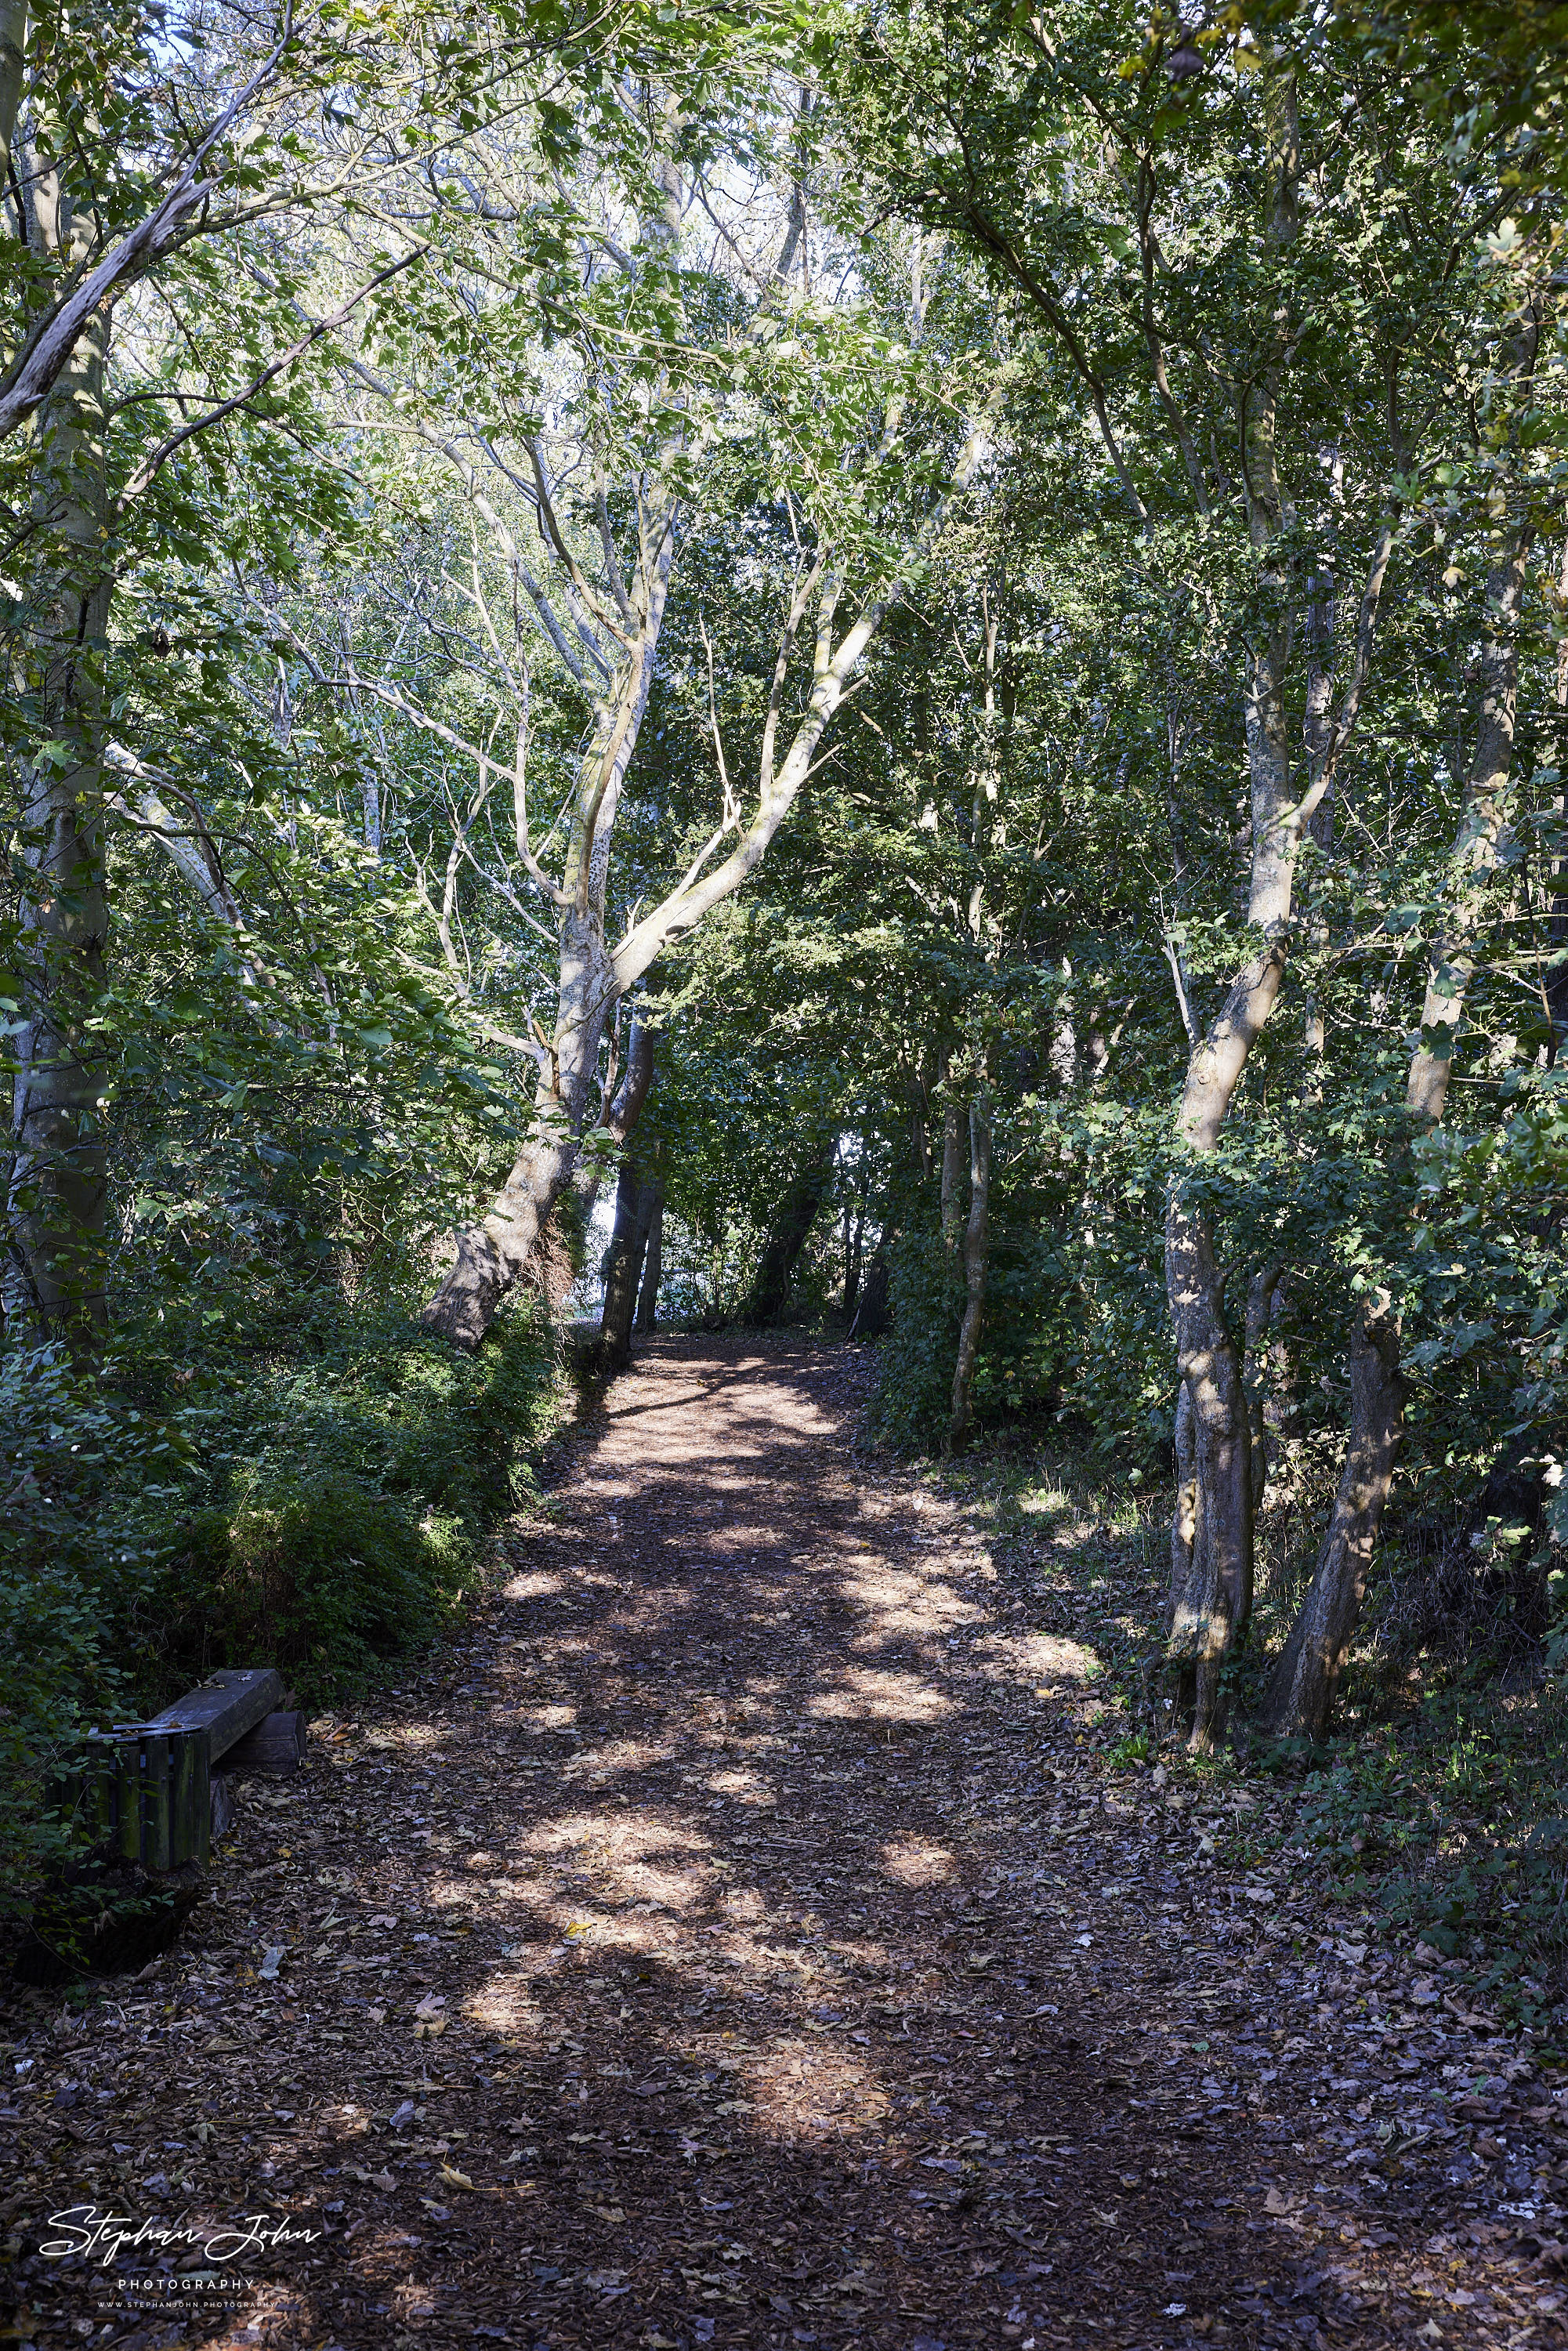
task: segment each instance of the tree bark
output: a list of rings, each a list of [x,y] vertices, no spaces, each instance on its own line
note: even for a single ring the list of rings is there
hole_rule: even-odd
[[[532,1133],[487,1217],[460,1241],[455,1264],[423,1315],[426,1325],[461,1346],[476,1347],[506,1292],[525,1265],[539,1228],[576,1162],[585,1102],[605,1017],[612,999],[630,989],[671,941],[697,926],[708,911],[740,887],[762,859],[812,768],[817,748],[904,581],[896,578],[869,599],[835,644],[835,623],[846,583],[825,550],[797,589],[779,643],[760,744],[758,806],[727,856],[708,864],[736,819],[729,814],[677,885],[608,951],[603,919],[611,829],[648,695],[674,554],[674,504],[650,528],[653,545],[640,578],[637,638],[611,700],[603,702],[592,747],[580,776],[561,924],[561,984],[550,1085],[541,1092]],[[817,608],[810,694],[782,760],[775,759],[790,653],[811,601]],[[952,502],[966,490],[987,444],[985,417],[971,422],[946,495],[927,516],[911,557],[923,561],[945,528]]]
[[[960,1105],[951,1085],[949,1056],[943,1054],[938,1073],[944,1089],[943,1143],[940,1174],[940,1217],[943,1238],[950,1253],[957,1252],[963,1218],[960,1193],[963,1167]]]
[[[1174,1428],[1175,1479],[1175,1506],[1171,1533],[1170,1576],[1166,1614],[1166,1631],[1168,1637],[1193,1574],[1197,1529],[1197,1499],[1196,1426],[1190,1389],[1184,1379],[1178,1384]]]
[[[767,1237],[754,1282],[742,1312],[748,1324],[765,1328],[779,1322],[786,1307],[792,1278],[827,1192],[831,1162],[827,1151],[820,1148],[810,1164],[797,1176],[785,1193],[776,1219]]]
[[[542,1075],[528,1139],[485,1219],[461,1238],[455,1263],[421,1317],[425,1326],[465,1349],[477,1348],[506,1294],[528,1263],[541,1225],[574,1171],[605,1022],[622,987],[604,936],[604,907],[611,838],[622,785],[650,690],[673,551],[673,517],[658,559],[650,571],[639,642],[612,698],[601,706],[592,743],[580,770],[559,922],[558,1013],[549,1083]]]
[[[1278,371],[1264,370],[1241,403],[1241,457],[1249,538],[1257,552],[1265,607],[1249,661],[1244,713],[1251,810],[1251,864],[1248,920],[1261,943],[1232,983],[1224,1005],[1190,1058],[1178,1119],[1179,1137],[1197,1157],[1212,1154],[1250,1050],[1273,1009],[1284,974],[1294,873],[1302,833],[1328,798],[1337,758],[1356,726],[1398,514],[1392,506],[1378,533],[1362,597],[1349,678],[1327,740],[1320,713],[1307,791],[1295,799],[1288,742],[1286,690],[1291,647],[1279,547],[1295,522],[1278,472]],[[1251,1448],[1239,1352],[1226,1322],[1221,1279],[1206,1213],[1193,1202],[1178,1174],[1171,1182],[1166,1212],[1166,1270],[1178,1366],[1189,1392],[1194,1422],[1195,1541],[1186,1591],[1172,1597],[1172,1652],[1190,1675],[1195,1707],[1191,1742],[1200,1750],[1213,1743],[1223,1660],[1243,1636],[1251,1614],[1253,1573]],[[1270,188],[1266,224],[1268,242],[1284,248],[1296,235],[1299,147],[1293,73],[1275,67],[1264,77],[1263,105],[1270,148]]]
[[[990,1165],[990,1104],[983,1089],[974,1099],[969,1113],[970,1167],[970,1203],[962,1248],[966,1296],[956,1353],[947,1450],[962,1441],[971,1422],[972,1384],[982,1322],[988,1270],[988,1216]]]
[[[653,1196],[648,1228],[644,1267],[635,1320],[635,1330],[640,1334],[652,1333],[656,1326],[657,1301],[662,1275],[662,1249],[664,1201],[664,1185],[657,1180],[649,1187]]]
[[[31,583],[35,619],[23,650],[24,684],[42,748],[21,763],[20,859],[25,873],[20,911],[23,1008],[13,1101],[13,1155],[8,1194],[12,1265],[6,1308],[89,1355],[107,1327],[108,1198],[103,1053],[92,1041],[90,1020],[105,982],[109,915],[104,860],[103,673],[112,580],[104,553],[108,524],[103,403],[110,328],[107,308],[89,316],[41,408],[33,515],[38,549]],[[64,277],[83,262],[91,246],[91,223],[73,223],[57,166],[33,155],[28,211],[32,250]]]
[[[879,1244],[869,1263],[853,1317],[849,1326],[846,1337],[870,1341],[881,1336],[887,1327],[889,1320],[890,1268],[885,1244]]]
[[[1265,1492],[1269,1467],[1265,1370],[1271,1306],[1281,1269],[1276,1262],[1257,1270],[1249,1283],[1246,1312],[1243,1381],[1248,1410],[1251,1508],[1255,1523]]]
[[[632,1332],[643,1262],[657,1197],[655,1186],[646,1180],[630,1155],[622,1163],[618,1186],[615,1221],[609,1254],[601,1324],[601,1356],[607,1368],[620,1370],[630,1357]]]
[[[1551,1027],[1546,1058],[1548,1067],[1555,1067],[1568,1035],[1568,862],[1560,854],[1552,861],[1552,883],[1548,923],[1550,950],[1544,987]],[[1568,635],[1567,632],[1557,640],[1553,694],[1561,729],[1568,709]],[[1558,592],[1563,609],[1568,611],[1568,541],[1565,538],[1559,571]],[[1560,794],[1554,802],[1560,820],[1568,810],[1568,799]]]
[[[845,1267],[843,1291],[843,1311],[847,1322],[852,1321],[861,1281],[864,1228],[867,1207],[868,1163],[866,1136],[862,1132],[858,1172],[860,1180],[858,1187],[845,1197],[844,1217]]]
[[[1399,1363],[1399,1324],[1385,1290],[1364,1297],[1356,1310],[1350,1351],[1352,1401],[1346,1453],[1329,1527],[1306,1597],[1271,1677],[1264,1711],[1265,1727],[1276,1735],[1318,1738],[1327,1726],[1336,1687],[1360,1617],[1381,1514],[1388,1494],[1402,1439],[1404,1387]]]
[[[1487,593],[1490,622],[1480,651],[1481,698],[1476,747],[1468,779],[1453,861],[1457,884],[1451,915],[1444,937],[1434,943],[1424,997],[1420,1038],[1407,1073],[1406,1106],[1412,1113],[1435,1123],[1443,1115],[1458,1032],[1474,967],[1470,940],[1480,913],[1487,877],[1496,871],[1505,827],[1505,801],[1511,773],[1518,682],[1518,624],[1531,533],[1521,527],[1489,576]]]
[[[1250,1617],[1253,1593],[1251,1432],[1239,1353],[1225,1320],[1223,1285],[1206,1220],[1174,1200],[1167,1213],[1166,1260],[1167,1289],[1177,1333],[1177,1353],[1189,1414],[1190,1542],[1186,1546],[1186,1573],[1179,1588],[1174,1577],[1167,1625],[1168,1655],[1180,1667],[1183,1695],[1193,1702],[1192,1743],[1199,1750],[1210,1746],[1218,1731],[1224,1662],[1244,1636]],[[1185,1510],[1178,1493],[1178,1520]]]

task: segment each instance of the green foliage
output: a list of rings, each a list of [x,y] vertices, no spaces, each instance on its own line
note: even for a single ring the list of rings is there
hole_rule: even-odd
[[[458,1355],[418,1330],[397,1298],[351,1308],[327,1284],[244,1326],[228,1322],[226,1346],[214,1344],[196,1298],[153,1322],[120,1364],[118,1394],[50,1353],[0,1358],[0,1445],[14,1488],[0,1534],[0,1638],[16,1663],[0,1702],[0,1877],[19,1904],[66,1843],[40,1806],[50,1763],[84,1729],[151,1713],[216,1666],[277,1665],[309,1707],[351,1692],[436,1635],[484,1575],[489,1527],[532,1489],[530,1459],[566,1403],[554,1343],[536,1308],[520,1304],[475,1355]]]
[[[326,1473],[300,1479],[270,1506],[251,1495],[235,1510],[199,1512],[152,1595],[176,1678],[246,1659],[274,1663],[309,1706],[367,1678],[378,1664],[423,1645],[450,1617],[474,1572],[474,1551],[453,1517],[429,1510],[420,1521],[347,1475]]]
[[[890,1290],[893,1326],[882,1347],[876,1415],[883,1432],[902,1447],[928,1451],[937,1449],[951,1423],[954,1350],[962,1310],[962,1281],[953,1256],[939,1232],[928,1227],[901,1237],[893,1249]]]

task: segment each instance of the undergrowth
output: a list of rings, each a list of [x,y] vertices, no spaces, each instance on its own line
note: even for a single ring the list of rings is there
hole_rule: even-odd
[[[1169,1565],[1164,1499],[1017,1446],[993,1442],[948,1473],[972,1517],[989,1532],[998,1570],[1037,1629],[1071,1645],[1063,1654],[1081,1677],[1082,1738],[1115,1769],[1161,1772],[1197,1799],[1235,1795],[1214,1853],[1242,1867],[1283,1854],[1360,1936],[1375,1933],[1421,1947],[1514,2025],[1568,2048],[1568,1642],[1559,1635],[1525,1655],[1505,1599],[1490,1623],[1479,1608],[1461,1613],[1446,1645],[1419,1613],[1398,1605],[1401,1581],[1423,1573],[1420,1561],[1389,1549],[1327,1740],[1314,1745],[1265,1744],[1246,1730],[1267,1665],[1292,1614],[1301,1561],[1284,1556],[1284,1514],[1263,1562],[1252,1644],[1232,1689],[1233,1736],[1211,1757],[1190,1756],[1176,1728],[1162,1657],[1162,1612]],[[1421,1621],[1420,1645],[1401,1647],[1389,1629]]]
[[[422,1332],[400,1300],[350,1303],[329,1284],[294,1300],[290,1314],[257,1315],[220,1353],[191,1308],[158,1311],[91,1380],[77,1374],[57,1349],[0,1356],[0,1447],[8,1493],[0,1531],[0,1636],[9,1665],[0,1701],[0,1913],[24,1911],[41,1872],[64,1856],[67,1837],[42,1801],[51,1764],[87,1729],[145,1717],[216,1667],[277,1666],[308,1708],[361,1688],[447,1624],[482,1576],[489,1528],[533,1489],[532,1456],[564,1410],[566,1385],[547,1322],[532,1301],[514,1306],[476,1353],[463,1355]]]

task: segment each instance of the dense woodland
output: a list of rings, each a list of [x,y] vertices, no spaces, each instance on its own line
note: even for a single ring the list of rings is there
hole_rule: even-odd
[[[20,1895],[56,1832],[35,1800],[61,1741],[262,1648],[318,1698],[426,1638],[459,1606],[565,1393],[561,1326],[613,1210],[601,1320],[611,1365],[655,1322],[804,1322],[880,1352],[880,1440],[970,1465],[1050,1458],[1098,1482],[1159,1562],[1160,1602],[1119,1736],[1312,1756],[1344,1721],[1399,1723],[1455,1687],[1530,1692],[1551,1811],[1567,1412],[1568,410],[1563,9],[1527,0],[1172,8],[1124,0],[726,5],[97,5],[0,0],[0,531],[7,865],[0,990],[12,1090],[0,1391],[6,1874]]]

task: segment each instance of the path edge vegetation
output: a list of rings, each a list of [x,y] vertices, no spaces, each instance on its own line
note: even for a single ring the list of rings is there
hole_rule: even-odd
[[[1416,1453],[1451,1588],[1507,1593],[1516,1649],[1550,1667],[1563,1573],[1562,1047],[1568,1040],[1563,348],[1560,8],[1236,5],[1200,26],[1111,5],[716,10],[498,8],[435,34],[416,7],[317,15],[273,40],[221,7],[198,53],[163,55],[131,5],[83,59],[57,11],[12,4],[0,16],[6,277],[0,348],[9,893],[0,985],[15,1102],[5,1186],[5,1631],[39,1666],[3,1716],[23,1829],[47,1744],[182,1662],[266,1638],[304,1676],[364,1674],[452,1607],[554,1384],[548,1322],[513,1292],[573,1269],[605,1175],[618,1173],[606,1344],[623,1357],[649,1250],[689,1304],[744,1242],[755,1311],[778,1311],[825,1201],[844,1211],[843,1319],[858,1330],[865,1238],[921,1437],[953,1454],[1009,1411],[1130,1452],[1171,1490],[1157,1708],[1199,1758],[1264,1728],[1286,1747],[1328,1735]],[[1260,1591],[1270,1507],[1295,1514],[1288,1575]],[[1471,1624],[1408,1655],[1481,1658]],[[1494,83],[1470,104],[1462,72],[1485,37]]]

